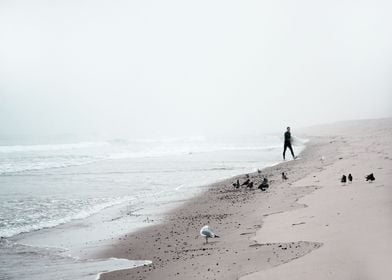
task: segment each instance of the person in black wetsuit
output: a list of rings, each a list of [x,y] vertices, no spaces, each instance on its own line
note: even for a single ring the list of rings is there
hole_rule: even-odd
[[[285,161],[285,157],[286,149],[289,148],[291,152],[293,159],[297,158],[295,157],[291,143],[291,138],[290,127],[287,127],[287,131],[284,134],[284,143],[283,158]]]

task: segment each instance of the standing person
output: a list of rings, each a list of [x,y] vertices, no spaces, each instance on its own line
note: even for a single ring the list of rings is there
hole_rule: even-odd
[[[283,158],[285,161],[285,157],[286,149],[289,148],[291,152],[293,159],[297,158],[295,157],[291,143],[291,138],[290,127],[287,127],[287,131],[284,134],[284,143]]]

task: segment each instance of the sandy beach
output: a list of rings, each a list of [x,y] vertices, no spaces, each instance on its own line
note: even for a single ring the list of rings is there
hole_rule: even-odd
[[[390,280],[392,276],[392,34],[392,1],[211,1],[207,3],[191,1],[38,1],[0,1],[0,280],[184,280],[188,279],[231,280],[287,279],[324,280]],[[206,225],[220,237],[207,240],[202,233]],[[267,178],[270,188],[260,187]],[[375,180],[365,181],[371,173]]]
[[[133,269],[112,272],[101,275],[101,279],[240,279],[244,280],[263,279],[391,279],[392,268],[389,264],[392,260],[392,119],[379,119],[344,122],[305,129],[293,133],[311,140],[298,160],[285,162],[248,175],[257,187],[264,175],[270,180],[270,187],[267,192],[243,187],[236,189],[231,184],[238,178],[242,183],[247,177],[243,175],[211,185],[207,191],[167,214],[163,223],[153,225],[135,233],[124,235],[99,257],[113,257],[137,260],[151,260],[153,264]],[[199,233],[200,227],[209,224],[221,238],[212,239],[207,245]],[[340,183],[341,175],[352,173],[354,182]],[[366,183],[365,176],[372,172],[377,180]],[[288,180],[282,181],[281,172],[287,173]]]

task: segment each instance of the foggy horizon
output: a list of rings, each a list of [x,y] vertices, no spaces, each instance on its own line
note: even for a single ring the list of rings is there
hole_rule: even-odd
[[[149,138],[239,135],[256,135],[284,131],[286,126],[292,126],[294,135],[297,128],[346,120],[392,117],[392,34],[391,1],[328,1],[262,1],[204,1],[200,2],[168,1],[139,2],[135,1],[0,1],[0,137],[19,136],[43,139],[58,135],[72,135],[85,139],[95,136],[100,139],[119,138]]]

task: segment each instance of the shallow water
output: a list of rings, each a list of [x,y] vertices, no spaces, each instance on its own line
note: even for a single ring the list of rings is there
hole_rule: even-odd
[[[66,255],[66,251],[57,249],[28,246],[17,244],[4,240],[0,242],[1,251],[0,258],[0,279],[36,280],[45,279],[56,279],[73,280],[77,279],[84,280],[93,280],[97,279],[98,275],[105,272],[133,267],[147,264],[150,262],[138,261],[131,261],[123,259],[82,260],[75,258]]]
[[[39,279],[56,279],[60,275],[68,275],[72,272],[73,278],[80,279],[86,274],[97,275],[101,270],[97,270],[96,261],[90,260],[86,262],[75,258],[89,258],[94,255],[91,251],[101,250],[119,236],[160,220],[163,213],[203,191],[203,186],[221,179],[252,171],[280,161],[281,155],[281,147],[278,137],[271,136],[260,139],[250,139],[238,141],[210,142],[204,140],[144,141],[140,142],[124,141],[34,146],[4,146],[0,148],[0,236],[6,237],[9,243],[2,242],[0,246],[9,246],[1,248],[2,272],[9,279],[24,279],[25,275],[31,275]],[[100,261],[98,267],[106,266],[109,270],[126,265],[131,267],[141,262],[107,261]],[[53,278],[51,273],[40,274],[35,268],[39,261],[58,275]],[[47,247],[58,248],[49,251]],[[24,247],[23,243],[34,247]]]

